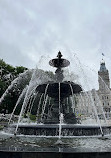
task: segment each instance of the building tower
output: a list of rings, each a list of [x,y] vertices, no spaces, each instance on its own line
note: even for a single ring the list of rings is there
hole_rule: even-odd
[[[105,112],[106,117],[109,118],[111,109],[111,98],[110,85],[109,72],[106,68],[104,60],[102,59],[101,63],[100,64],[100,70],[98,72],[98,77],[99,87],[98,94],[102,104],[103,108]]]
[[[98,77],[99,87],[99,91],[103,92],[104,91],[108,91],[106,90],[110,89],[110,85],[109,72],[106,68],[105,63],[103,60],[103,58],[100,64],[100,70],[98,72]]]

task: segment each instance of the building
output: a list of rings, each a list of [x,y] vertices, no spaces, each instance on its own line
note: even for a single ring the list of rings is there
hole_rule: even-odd
[[[111,92],[110,85],[109,72],[106,67],[105,63],[102,58],[102,60],[100,64],[100,70],[98,72],[98,79],[99,89],[97,90],[93,89],[90,91],[80,93],[82,94],[76,95],[76,102],[77,102],[75,110],[76,112],[77,113],[81,115],[91,116],[94,117],[93,115],[95,115],[101,117],[101,118],[105,116],[102,115],[105,115],[107,119],[111,117]]]
[[[106,67],[105,65],[105,61],[104,63],[103,59],[100,65],[100,70],[98,72],[98,78],[99,88],[98,93],[101,103],[103,107],[104,112],[108,114],[109,113],[110,115],[111,111],[111,92],[110,85],[109,72]]]

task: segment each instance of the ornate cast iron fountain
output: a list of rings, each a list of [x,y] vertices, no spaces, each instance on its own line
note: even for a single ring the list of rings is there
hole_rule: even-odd
[[[55,72],[55,82],[50,82],[43,84],[39,85],[36,90],[40,93],[47,93],[45,94],[54,99],[53,104],[54,105],[48,105],[50,106],[45,108],[50,110],[50,115],[46,116],[44,115],[42,119],[42,123],[47,124],[58,124],[60,121],[60,113],[62,113],[64,117],[64,122],[70,124],[75,124],[77,123],[77,119],[76,118],[73,110],[71,106],[72,105],[68,105],[64,104],[64,99],[68,98],[68,97],[73,95],[73,94],[81,92],[82,90],[81,86],[72,82],[68,81],[64,81],[64,77],[62,68],[66,67],[70,65],[70,62],[67,60],[62,58],[62,55],[60,51],[59,50],[57,57],[57,58],[50,60],[49,63],[52,66],[57,68],[57,70]]]
[[[15,131],[15,134],[33,135],[40,136],[59,136],[59,138],[62,136],[83,136],[102,135],[106,134],[111,133],[111,126],[103,126],[99,125],[93,126],[89,124],[90,125],[86,125],[80,124],[80,123],[75,114],[75,106],[74,102],[75,102],[74,94],[79,94],[82,90],[81,86],[70,81],[65,81],[64,78],[65,80],[63,73],[63,68],[69,66],[70,62],[67,60],[62,58],[62,56],[61,52],[58,52],[57,58],[50,60],[49,63],[52,66],[57,68],[55,72],[55,79],[51,81],[47,80],[47,83],[43,82],[32,89],[31,94],[29,92],[29,97],[27,102],[24,102],[28,104],[23,104],[22,109],[20,114],[19,119],[17,124],[10,124],[9,128],[12,132]],[[25,111],[25,114],[27,114],[27,109],[32,109],[33,105],[37,109],[35,109],[36,118],[37,122],[33,124],[34,123],[29,123],[27,122],[23,125],[21,120]],[[33,97],[35,100],[35,95],[39,101],[34,103],[32,100]],[[44,78],[45,74],[42,73],[42,79]],[[41,80],[41,76],[40,74],[40,78]],[[34,84],[35,86],[35,81]]]

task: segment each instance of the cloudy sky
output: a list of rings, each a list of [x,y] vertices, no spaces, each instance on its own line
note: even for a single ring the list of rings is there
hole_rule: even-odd
[[[45,58],[47,62],[50,58],[55,57],[58,51],[61,51],[65,58],[74,59],[75,61],[75,55],[80,61],[80,62],[94,70],[98,71],[100,64],[101,58],[102,58],[101,54],[104,53],[104,58],[106,65],[109,70],[111,75],[111,0],[0,0],[0,58],[1,58],[8,63],[14,66],[22,65],[30,68],[34,68],[37,64],[39,65],[42,60],[40,59]],[[45,66],[45,62],[41,63]]]

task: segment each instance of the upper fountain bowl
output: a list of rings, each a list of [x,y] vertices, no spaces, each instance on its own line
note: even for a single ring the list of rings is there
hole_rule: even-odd
[[[61,58],[62,56],[61,52],[59,51],[57,56],[58,57],[49,61],[49,65],[57,68],[61,68],[66,67],[70,65],[70,62],[68,60]]]

